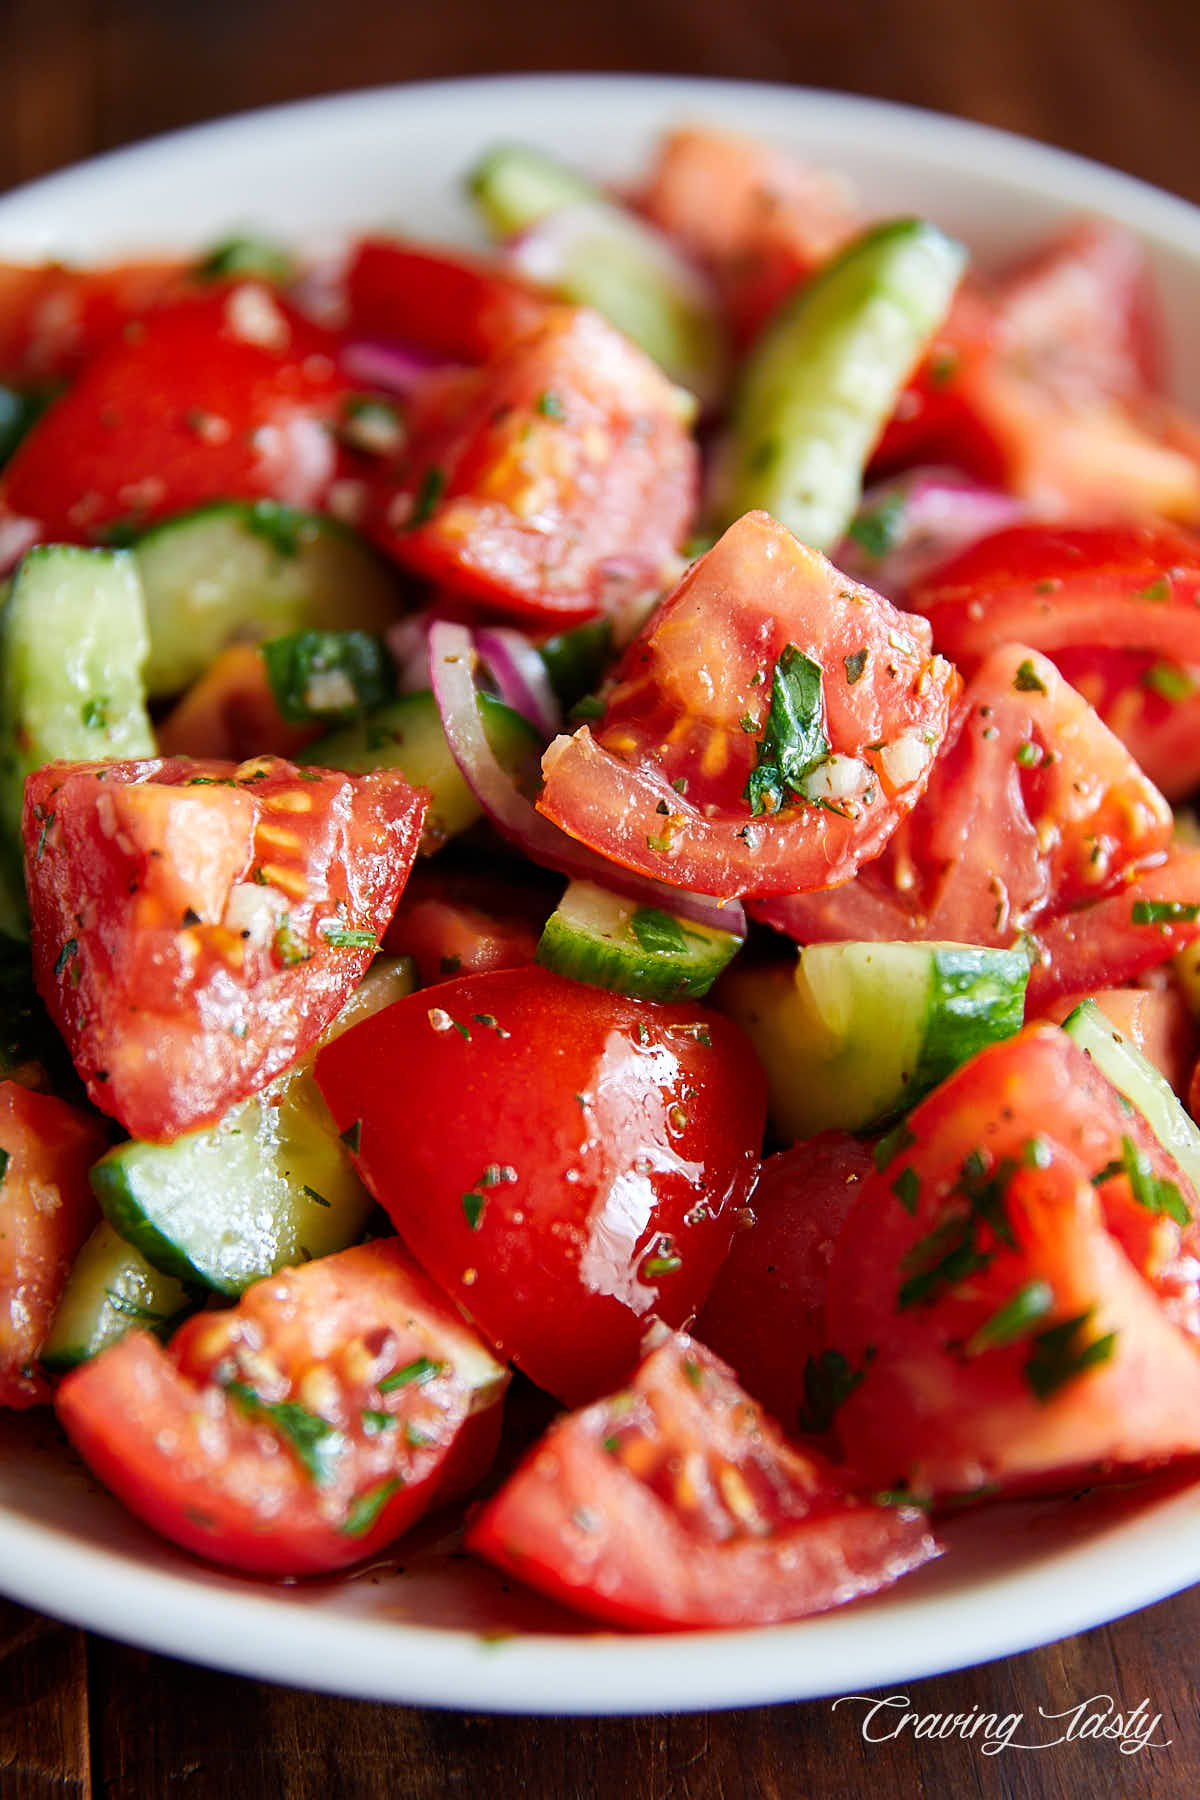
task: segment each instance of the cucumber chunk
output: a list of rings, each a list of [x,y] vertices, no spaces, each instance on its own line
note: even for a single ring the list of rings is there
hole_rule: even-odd
[[[863,468],[900,389],[947,310],[967,258],[963,247],[923,220],[891,221],[866,232],[798,292],[759,338],[744,367],[718,485],[721,522],[728,524],[748,510],[765,509],[816,550],[829,550],[842,538],[860,500]]]
[[[865,1130],[881,1126],[904,1111],[986,1044],[1014,1033],[1022,1025],[1028,961],[1024,951],[945,943],[897,942],[837,942],[805,946],[794,965],[737,965],[721,982],[716,1003],[746,1030],[768,1075],[769,1114],[778,1136],[791,1141],[826,1129]]]
[[[659,909],[642,906],[587,881],[572,880],[546,924],[537,949],[536,961],[554,972],[591,985],[647,999],[665,1001],[703,997],[743,943],[740,936],[701,925]]]
[[[695,270],[669,239],[589,182],[537,150],[516,144],[493,148],[469,177],[468,186],[491,230],[503,238],[535,228],[516,248],[515,263],[522,271],[571,302],[593,307],[649,355],[672,379],[707,403],[715,402],[722,388],[728,357],[723,331],[712,295]],[[554,228],[535,229],[554,215]]]
[[[141,1328],[162,1332],[194,1304],[181,1282],[157,1270],[106,1221],[100,1222],[77,1255],[51,1329],[39,1355],[44,1366],[61,1372],[91,1358],[131,1330]]]
[[[265,501],[214,504],[160,523],[137,539],[133,547],[145,592],[150,648],[145,677],[151,698],[167,697],[181,691],[198,678],[221,650],[235,640],[259,641],[306,629],[357,629],[380,635],[397,614],[396,585],[388,568],[361,539],[334,520]]]
[[[422,830],[421,851],[428,855],[481,819],[483,811],[459,769],[448,746],[432,692],[425,690],[403,696],[360,721],[323,737],[304,751],[306,763],[361,774],[377,768],[398,768],[411,785],[429,790],[433,797]],[[544,743],[526,718],[486,692],[478,693],[478,704],[488,741],[503,766],[515,774],[535,769]]]
[[[141,672],[148,648],[146,617],[136,564],[128,553],[51,544],[31,550],[20,564],[0,620],[0,823],[10,904],[5,910],[5,927],[18,931],[25,911],[21,842],[21,819],[25,777],[32,771],[53,760],[90,761],[154,756],[155,742],[146,707]]]
[[[132,1140],[110,1150],[91,1170],[90,1179],[105,1216],[122,1237],[162,1273],[233,1296],[276,1270],[345,1249],[361,1235],[372,1206],[311,1073],[317,1051],[311,1051],[259,1094],[233,1108],[215,1125],[161,1145]],[[412,992],[415,982],[410,958],[378,958],[321,1042],[326,1043],[361,1019]]]
[[[1061,1027],[1144,1118],[1165,1149],[1172,1155],[1200,1193],[1200,1132],[1162,1073],[1118,1030],[1090,998],[1074,1008]]]

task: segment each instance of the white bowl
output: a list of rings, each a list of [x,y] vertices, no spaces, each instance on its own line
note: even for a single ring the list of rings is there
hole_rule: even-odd
[[[206,1569],[143,1530],[72,1461],[46,1415],[0,1421],[0,1588],[16,1599],[121,1640],[248,1674],[357,1696],[481,1709],[584,1714],[729,1706],[865,1690],[1028,1648],[1114,1617],[1200,1580],[1200,1485],[1170,1474],[1140,1488],[1034,1505],[989,1507],[946,1526],[947,1556],[879,1599],[799,1624],[760,1630],[632,1638],[594,1630],[456,1554],[453,1530],[434,1522],[384,1562],[348,1580],[272,1587]],[[1200,408],[1200,212],[1177,199],[1063,153],[963,122],[861,99],[754,85],[660,78],[524,77],[395,88],[270,110],[123,150],[0,199],[0,257],[104,258],[154,247],[195,248],[241,226],[316,243],[357,227],[394,225],[417,236],[464,241],[474,234],[458,181],[477,153],[496,139],[518,137],[568,156],[606,178],[634,175],[662,127],[688,118],[730,124],[771,137],[856,177],[873,212],[921,210],[964,237],[984,260],[1027,246],[1058,218],[1089,210],[1136,228],[1148,245],[1158,280],[1178,397]]]

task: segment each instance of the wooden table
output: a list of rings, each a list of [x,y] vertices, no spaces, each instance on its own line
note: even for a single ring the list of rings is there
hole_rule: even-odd
[[[375,0],[0,0],[0,189],[109,146],[202,118],[322,91],[462,73],[531,69],[649,70],[760,78],[881,95],[1002,125],[1104,160],[1200,202],[1194,111],[1200,70],[1200,9],[1193,0],[996,0],[988,9],[952,0],[613,0],[605,11],[526,0],[488,7],[475,0]],[[609,1721],[518,1720],[405,1709],[323,1698],[203,1671],[113,1644],[0,1602],[0,1793],[4,1800],[63,1794],[337,1800],[342,1796],[603,1797],[624,1793],[659,1800],[823,1796],[1101,1796],[1187,1800],[1200,1793],[1195,1646],[1200,1635],[1200,1588],[1115,1624],[1028,1655],[907,1687],[913,1712],[1050,1712],[1107,1692],[1130,1709],[1145,1695],[1171,1746],[1124,1758],[1103,1741],[987,1758],[965,1741],[864,1743],[860,1710],[833,1714],[826,1702],[731,1713]]]

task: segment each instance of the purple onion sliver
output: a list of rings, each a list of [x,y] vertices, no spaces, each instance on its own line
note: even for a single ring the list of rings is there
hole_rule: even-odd
[[[478,627],[475,632],[475,646],[491,673],[500,698],[529,721],[547,741],[562,730],[562,714],[542,658],[524,634],[514,629],[501,627]]]
[[[365,386],[401,396],[407,396],[420,386],[434,372],[452,365],[424,350],[395,342],[370,339],[357,339],[345,345],[340,354],[341,367],[346,375]]]

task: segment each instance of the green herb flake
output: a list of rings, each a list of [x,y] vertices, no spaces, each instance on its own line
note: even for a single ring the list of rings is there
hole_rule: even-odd
[[[1195,683],[1186,669],[1168,661],[1160,661],[1150,666],[1142,676],[1142,685],[1172,703],[1181,703],[1193,697],[1196,691]]]
[[[541,416],[556,421],[562,421],[565,417],[565,409],[561,398],[554,390],[546,389],[540,393],[536,402],[536,410]]]
[[[771,695],[766,723],[758,743],[758,761],[742,792],[754,815],[777,812],[784,804],[788,790],[799,792],[803,777],[827,757],[830,747],[823,728],[822,667],[790,642],[780,655],[773,674]]]
[[[360,1415],[364,1431],[369,1435],[373,1436],[396,1426],[398,1421],[395,1415],[383,1410],[372,1408],[363,1408]]]
[[[340,1134],[340,1141],[349,1149],[352,1154],[357,1154],[361,1145],[362,1119],[355,1121]]]
[[[244,1414],[273,1426],[286,1438],[310,1478],[318,1485],[328,1485],[345,1444],[342,1432],[295,1401],[267,1402],[249,1385],[235,1380],[224,1384],[225,1391]]]
[[[111,704],[107,697],[93,697],[88,698],[83,704],[81,710],[81,722],[86,729],[105,729],[109,723],[107,707]]]
[[[801,1432],[823,1433],[831,1428],[835,1413],[862,1381],[875,1354],[873,1347],[869,1347],[860,1368],[854,1369],[844,1354],[836,1349],[827,1349],[817,1356],[809,1356],[806,1360],[803,1376],[803,1405],[797,1420]]]
[[[898,1175],[891,1185],[891,1189],[907,1213],[911,1216],[915,1215],[919,1201],[920,1189],[920,1180],[915,1170],[910,1166],[906,1166]]]
[[[313,953],[311,947],[296,933],[291,929],[285,913],[276,931],[273,941],[273,948],[276,956],[281,964],[286,967],[296,966],[310,960]]]
[[[385,1377],[378,1384],[380,1393],[385,1393],[411,1385],[424,1385],[444,1372],[447,1366],[423,1355]]]
[[[61,976],[71,959],[78,955],[78,940],[72,936],[64,943],[53,968],[53,973],[55,977]]]
[[[365,1536],[374,1527],[388,1501],[404,1484],[404,1478],[398,1473],[381,1481],[357,1497],[348,1509],[346,1517],[340,1528],[344,1535],[355,1537]]]
[[[917,1142],[917,1136],[911,1129],[907,1121],[902,1121],[875,1144],[873,1151],[873,1159],[876,1170],[881,1172],[898,1156]]]
[[[6,1175],[10,1162],[10,1152],[6,1149],[0,1149],[0,1183],[2,1183]]]
[[[1024,1365],[1025,1380],[1039,1401],[1046,1402],[1065,1385],[1085,1372],[1110,1360],[1113,1354],[1117,1335],[1115,1331],[1089,1341],[1080,1341],[1092,1316],[1093,1307],[1043,1331],[1034,1336],[1032,1353]]]
[[[697,938],[698,934],[686,932],[676,919],[664,911],[653,908],[639,908],[630,918],[630,927],[640,948],[649,954],[681,955],[687,952],[687,937]]]
[[[302,630],[271,639],[260,647],[273,698],[282,717],[294,723],[317,722],[328,725],[345,725],[359,720],[394,697],[396,669],[381,638],[360,630],[331,631],[315,629]]]
[[[485,1197],[483,1193],[475,1190],[462,1194],[462,1208],[469,1228],[474,1231],[478,1229],[481,1222],[485,1204]]]
[[[1033,1280],[1016,1291],[1009,1300],[984,1321],[966,1342],[965,1348],[967,1356],[975,1356],[988,1349],[1005,1346],[1029,1335],[1033,1325],[1051,1309],[1054,1301],[1053,1288],[1045,1281]]]
[[[352,929],[336,928],[323,931],[324,940],[331,948],[374,948],[378,942],[377,934],[373,931],[362,929]]]
[[[426,469],[418,488],[412,513],[408,522],[409,528],[417,528],[427,523],[432,516],[446,487],[446,475],[444,470],[435,465]]]
[[[331,1206],[331,1202],[308,1184],[302,1184],[302,1191],[311,1201],[323,1207],[328,1208]]]
[[[1162,900],[1142,900],[1134,903],[1131,912],[1132,922],[1139,925],[1150,924],[1194,923],[1200,915],[1200,903]]]
[[[1033,741],[1023,741],[1016,749],[1014,759],[1019,766],[1025,768],[1033,768],[1039,766],[1042,760],[1042,754],[1038,746]]]
[[[848,526],[848,535],[864,549],[869,556],[877,560],[882,558],[898,544],[903,534],[908,503],[908,495],[895,489],[881,500],[857,515]]]
[[[855,685],[861,678],[865,671],[868,660],[868,652],[866,648],[862,648],[845,656],[844,660],[848,685]]]
[[[1123,1173],[1128,1179],[1132,1195],[1136,1203],[1152,1214],[1169,1217],[1183,1228],[1191,1222],[1191,1211],[1177,1185],[1170,1179],[1156,1175],[1149,1155],[1128,1136],[1122,1136],[1122,1153],[1119,1161],[1106,1166],[1094,1179],[1096,1185]]]
[[[1018,667],[1013,685],[1016,691],[1027,692],[1038,692],[1044,694],[1048,691],[1045,684],[1034,668],[1032,660],[1027,658]]]
[[[899,1289],[898,1302],[900,1310],[905,1310],[919,1302],[932,1303],[948,1289],[986,1266],[990,1259],[978,1249],[976,1223],[970,1215],[955,1214],[943,1220],[930,1232],[914,1244],[901,1261],[901,1272],[906,1278]]]
[[[1166,577],[1160,577],[1139,591],[1136,597],[1151,603],[1159,604],[1169,601],[1171,597],[1171,583]]]

